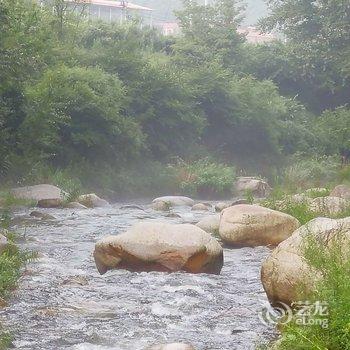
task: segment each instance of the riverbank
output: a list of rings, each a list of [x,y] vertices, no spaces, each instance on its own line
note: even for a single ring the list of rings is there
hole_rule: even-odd
[[[7,306],[7,301],[10,297],[12,291],[16,288],[18,280],[21,275],[21,270],[25,264],[29,259],[34,257],[34,255],[20,250],[16,244],[16,240],[17,236],[12,232],[8,230],[9,226],[9,221],[10,219],[8,210],[2,210],[0,213],[0,309]],[[4,329],[0,322],[0,350],[6,349],[11,346],[12,338],[11,333]]]

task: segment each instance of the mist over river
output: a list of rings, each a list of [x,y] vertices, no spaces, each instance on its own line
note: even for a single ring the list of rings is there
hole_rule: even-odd
[[[174,223],[195,222],[209,213],[191,212],[190,208],[174,208],[173,212],[180,214],[182,218],[170,218],[143,205],[144,210],[127,208],[121,209],[122,203],[115,203],[111,207],[85,210],[63,209],[43,209],[58,220],[44,221],[29,218],[29,209],[17,211],[14,229],[24,237],[20,243],[21,248],[38,252],[38,259],[29,264],[8,307],[0,311],[0,319],[14,335],[14,345],[16,349],[51,350],[61,349],[82,350],[141,350],[155,344],[174,342],[191,343],[197,350],[215,350],[254,349],[259,342],[274,335],[273,327],[268,327],[259,320],[258,313],[267,300],[260,281],[260,265],[269,252],[267,247],[232,249],[224,248],[224,266],[220,275],[176,273],[134,273],[123,270],[113,270],[101,277],[97,271],[92,255],[96,241],[106,235],[120,233],[141,220],[158,220]],[[146,202],[138,201],[139,206]]]

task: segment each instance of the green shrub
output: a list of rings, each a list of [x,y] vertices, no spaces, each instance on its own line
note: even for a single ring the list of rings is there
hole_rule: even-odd
[[[319,323],[315,322],[319,315],[310,314],[310,325],[299,325],[294,321],[286,325],[281,328],[282,336],[273,349],[288,350],[302,350],[306,349],[333,350],[349,350],[350,348],[350,280],[350,252],[348,244],[344,244],[344,238],[340,228],[333,243],[327,248],[322,241],[313,237],[308,237],[304,250],[304,255],[310,266],[320,272],[322,278],[318,283],[313,294],[309,296],[309,301],[312,303],[319,301],[326,304],[328,308],[328,328],[323,327]]]
[[[346,166],[339,171],[339,180],[341,183],[346,182],[350,183],[350,165]]]
[[[220,196],[231,195],[235,176],[235,168],[219,163],[213,162],[207,158],[191,163],[187,163],[183,162],[178,165],[177,169],[179,180],[179,185],[182,191],[187,194],[203,196]]]
[[[335,182],[338,176],[339,168],[339,161],[332,157],[324,157],[317,159],[308,159],[298,160],[285,169],[283,179],[284,177],[283,184],[286,189],[293,192],[307,189],[313,187],[320,187]]]

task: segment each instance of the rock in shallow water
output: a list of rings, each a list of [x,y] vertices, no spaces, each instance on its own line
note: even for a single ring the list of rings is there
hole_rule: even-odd
[[[53,216],[47,213],[45,213],[38,211],[32,211],[30,214],[30,216],[44,220],[54,220],[57,219]]]
[[[182,196],[166,196],[162,197],[159,197],[153,200],[152,203],[155,203],[161,201],[167,203],[170,207],[175,206],[192,206],[195,204],[194,200],[188,197]]]
[[[297,219],[287,214],[255,205],[237,205],[226,209],[221,214],[219,230],[219,235],[226,243],[241,246],[253,246],[276,245],[289,237],[300,225]]]
[[[86,207],[91,208],[105,207],[109,207],[110,205],[107,200],[102,199],[95,194],[93,193],[89,194],[87,194],[79,196],[77,200],[78,202]]]
[[[181,343],[171,343],[173,344],[169,344],[157,345],[153,346],[146,349],[144,350],[194,350],[196,349],[192,346],[187,344]]]
[[[96,243],[95,247],[94,256],[98,271],[102,274],[111,269],[125,269],[133,271],[161,271],[168,272],[183,271],[193,273],[212,273],[216,274],[220,273],[223,263],[223,251],[218,241],[209,234],[194,225],[186,224],[179,224],[175,225],[164,223],[150,222],[136,224],[128,231],[119,235],[106,237]]]
[[[62,206],[63,204],[63,200],[60,198],[52,198],[48,199],[43,199],[39,200],[37,206],[41,208],[58,208]]]
[[[54,198],[62,199],[65,194],[61,189],[55,186],[47,184],[39,184],[41,185],[27,186],[23,187],[15,188],[11,190],[11,194],[15,197],[21,199],[25,199],[38,201],[46,199],[56,199]]]

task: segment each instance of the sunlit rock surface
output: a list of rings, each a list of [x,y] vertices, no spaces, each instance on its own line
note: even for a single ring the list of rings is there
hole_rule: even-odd
[[[150,222],[137,224],[125,233],[115,236],[109,236],[96,243],[94,254],[96,265],[100,273],[103,274],[108,270],[117,268],[120,269],[127,269],[133,271],[165,271],[169,272],[180,271],[184,271],[194,273],[219,273],[223,264],[223,252],[221,247],[217,240],[207,233],[196,226],[188,224],[176,225],[164,223]]]
[[[297,219],[287,214],[266,208],[256,205],[237,205],[223,210],[220,221],[219,232],[220,237],[227,243],[232,245],[245,246],[276,245],[289,237],[300,225]]]
[[[326,218],[316,218],[294,232],[292,236],[278,245],[276,248],[264,262],[262,266],[261,274],[261,278],[264,288],[271,303],[275,304],[279,302],[283,302],[289,304],[302,298],[300,294],[300,288],[305,288],[306,292],[313,290],[315,283],[319,277],[316,272],[311,269],[304,258],[304,254],[303,247],[309,234],[316,238],[326,246],[330,245],[334,237],[344,236],[345,241],[344,244],[350,245],[350,218],[337,220]]]

